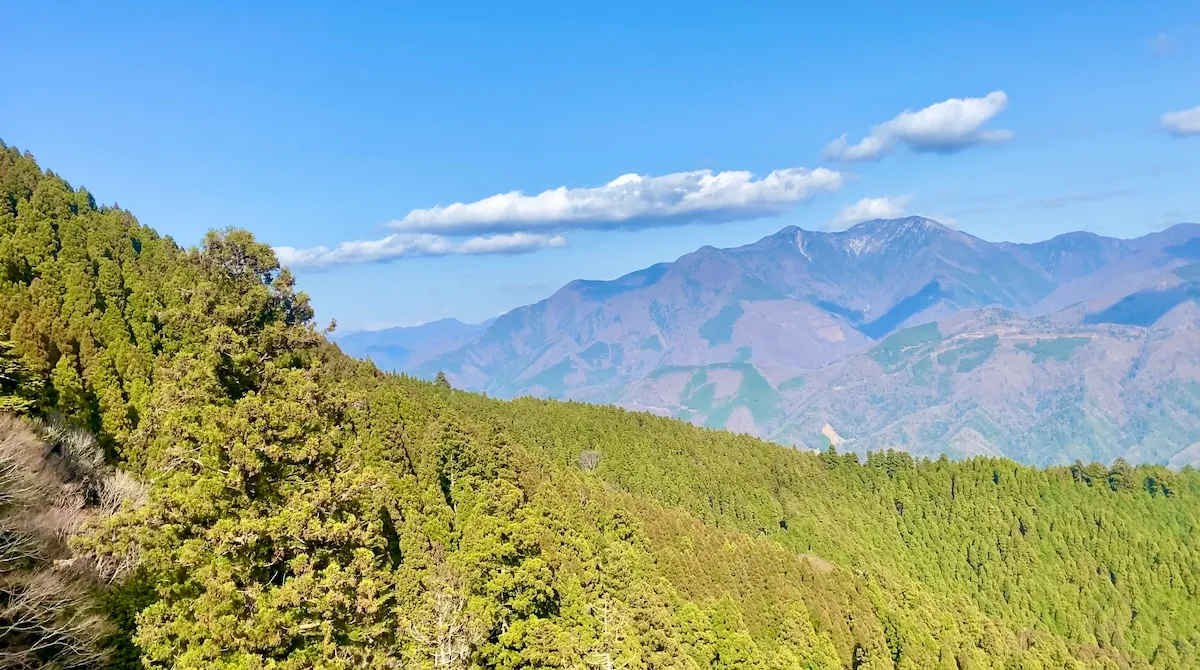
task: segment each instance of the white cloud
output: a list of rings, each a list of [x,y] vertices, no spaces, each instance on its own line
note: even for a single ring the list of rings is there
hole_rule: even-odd
[[[458,241],[437,235],[427,234],[397,233],[378,240],[364,240],[343,242],[333,249],[323,246],[299,249],[288,246],[275,247],[275,252],[281,264],[293,268],[316,268],[352,264],[385,262],[405,258],[429,256],[507,254],[528,253],[543,248],[558,248],[566,246],[566,240],[562,236],[519,232],[515,233],[470,238],[464,241]]]
[[[831,142],[823,152],[827,159],[846,161],[876,160],[891,152],[899,143],[914,151],[948,153],[958,151],[977,144],[1003,142],[1014,137],[1010,130],[982,130],[981,126],[1005,109],[1009,99],[1004,91],[994,91],[981,98],[952,98],[916,111],[905,111],[894,118],[874,127],[869,135],[854,145],[847,143],[845,135]]]
[[[907,212],[906,207],[912,196],[887,196],[875,198],[864,198],[855,203],[842,208],[828,226],[829,230],[844,230],[858,223],[871,220],[896,218],[904,216]]]
[[[758,180],[748,171],[728,171],[716,173],[706,170],[675,173],[657,177],[626,174],[598,187],[580,188],[561,187],[530,196],[517,191],[494,195],[479,201],[412,210],[404,218],[389,223],[391,228],[410,233],[433,233],[456,235],[538,230],[638,228],[743,220],[780,213],[788,206],[807,199],[818,192],[838,190],[844,179],[839,172],[825,168],[809,169],[799,168],[778,169]]]
[[[1160,120],[1160,126],[1170,134],[1178,136],[1200,135],[1200,105],[1189,109],[1175,112],[1169,112],[1163,115]]]
[[[1029,207],[1050,210],[1059,209],[1076,204],[1102,201],[1121,197],[1138,193],[1136,189],[1121,187],[1090,191],[1066,193],[1053,196],[1035,199],[1026,204]]]
[[[957,230],[960,228],[960,223],[957,217],[946,215],[938,215],[936,214],[930,217],[930,218],[946,227]]]

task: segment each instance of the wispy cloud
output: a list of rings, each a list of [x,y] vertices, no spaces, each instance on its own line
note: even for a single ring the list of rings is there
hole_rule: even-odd
[[[874,127],[869,135],[853,145],[848,143],[845,134],[832,142],[824,149],[824,156],[829,160],[848,161],[878,160],[901,145],[918,152],[951,153],[979,144],[1003,142],[1013,138],[1012,131],[982,129],[983,125],[1006,108],[1009,99],[1004,91],[994,91],[981,98],[952,98],[916,111],[905,111],[894,118]]]
[[[929,218],[949,228],[957,230],[960,228],[960,222],[957,216],[935,214],[929,217]]]
[[[412,210],[406,216],[389,224],[391,228],[408,233],[435,233],[445,235],[465,235],[519,231],[559,231],[571,229],[635,229],[699,223],[715,223],[749,219],[776,214],[820,192],[834,191],[841,187],[844,178],[839,172],[824,168],[810,169],[799,167],[777,170],[757,180],[747,171],[712,172],[708,169],[657,176],[626,174],[598,187],[573,188],[561,187],[530,196],[517,191],[494,195],[477,201]]]
[[[903,196],[887,196],[875,198],[865,198],[842,208],[828,226],[828,230],[844,230],[860,222],[878,219],[899,218],[907,213],[906,208],[912,197],[904,194]]]
[[[1176,224],[1194,221],[1200,221],[1200,210],[1195,209],[1189,210],[1171,209],[1163,212],[1149,221],[1148,228],[1157,231],[1164,230]]]
[[[524,292],[533,291],[541,291],[549,289],[555,285],[548,281],[532,281],[530,282],[512,282],[499,284],[497,288],[503,291],[520,291]]]
[[[1063,208],[1070,205],[1089,202],[1094,202],[1116,198],[1137,193],[1137,190],[1129,188],[1116,188],[1112,189],[1084,192],[1068,193],[1032,200],[1025,205],[1031,208],[1051,210]]]
[[[1160,127],[1169,133],[1178,137],[1200,135],[1200,105],[1186,110],[1165,113],[1160,119]]]
[[[281,264],[293,268],[318,268],[342,265],[386,262],[405,258],[454,255],[483,255],[528,253],[544,248],[555,248],[567,246],[563,236],[518,232],[509,234],[475,237],[464,240],[455,240],[431,234],[397,233],[378,240],[346,241],[331,249],[324,246],[297,249],[289,246],[274,247]]]

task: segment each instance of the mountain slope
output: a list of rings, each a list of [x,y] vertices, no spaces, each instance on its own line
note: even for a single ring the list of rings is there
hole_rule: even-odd
[[[1171,393],[1195,380],[1190,366],[1179,367],[1175,387],[1166,380],[1131,386],[1110,435],[1095,435],[1082,418],[1038,433],[1039,447],[1024,447],[1004,435],[1022,435],[1030,426],[1019,414],[978,410],[978,406],[1004,404],[986,375],[951,367],[942,393],[892,397],[890,373],[870,364],[870,351],[893,332],[955,318],[982,308],[1005,308],[1017,316],[1004,327],[1011,331],[1029,328],[1026,338],[1082,338],[1105,324],[1180,331],[1168,336],[1137,334],[1149,351],[1187,341],[1196,325],[1186,311],[1199,297],[1200,226],[1183,224],[1132,241],[1076,232],[1035,244],[991,243],[920,217],[867,222],[833,234],[787,228],[756,243],[731,249],[707,248],[609,282],[573,281],[545,300],[503,315],[475,340],[406,370],[428,379],[442,369],[455,385],[504,397],[528,395],[609,403],[818,448],[825,423],[864,447],[905,446],[917,430],[928,450],[997,453],[1041,463],[1126,457],[1166,462],[1190,447],[1200,415],[1186,399],[1167,413],[1174,427],[1164,439],[1139,426],[1155,419],[1153,393]],[[1042,358],[1025,375],[1023,403],[1036,408],[1039,398],[1113,395],[1113,382],[1095,382],[1095,388],[1067,390]],[[1105,338],[1093,342],[1093,349],[1114,348],[1110,357],[1097,352],[1085,365],[1105,370],[1097,379],[1118,379],[1135,361],[1121,353],[1120,340]],[[871,394],[841,393],[835,407],[821,384],[845,387],[838,374],[857,374],[860,385],[882,384]],[[936,416],[982,413],[992,428],[941,430]]]
[[[463,385],[504,395],[534,390],[554,397],[605,378],[622,383],[662,365],[696,365],[731,361],[747,346],[753,363],[759,368],[812,369],[866,347],[873,339],[913,319],[986,304],[1025,305],[1045,295],[1052,288],[1043,274],[983,241],[920,217],[902,220],[868,222],[841,233],[815,233],[788,228],[753,245],[723,250],[706,247],[668,264],[662,264],[607,282],[573,282],[546,300],[503,316],[475,343],[414,368],[420,375],[441,367]],[[588,363],[588,346],[620,344],[620,359],[604,359],[599,367]],[[780,342],[780,337],[817,346],[755,347],[755,343]],[[771,324],[785,322],[783,333],[771,333]]]
[[[269,249],[244,231],[215,232],[189,251],[38,168],[30,158],[0,145],[0,339],[4,370],[21,372],[1,389],[5,405],[70,423],[101,438],[93,458],[122,464],[147,490],[125,502],[94,495],[112,514],[80,533],[74,516],[16,515],[77,554],[64,566],[5,543],[4,616],[30,622],[11,596],[41,570],[93,570],[98,607],[130,652],[93,666],[197,668],[577,668],[612,663],[632,670],[766,668],[1187,668],[1200,661],[1197,532],[1200,486],[1196,471],[1124,464],[1036,469],[1002,459],[916,461],[905,453],[808,454],[746,437],[614,408],[528,399],[503,402],[388,373],[344,355],[315,329],[306,299]],[[19,593],[53,612],[70,593],[39,582]],[[0,515],[8,519],[19,496],[8,467],[0,469]],[[83,505],[51,486],[37,498]],[[3,635],[0,658],[14,660],[15,635]],[[34,466],[48,455],[44,445],[22,454]],[[67,439],[50,450],[56,460],[76,447]],[[75,472],[94,484],[97,469]]]
[[[397,371],[418,365],[438,355],[462,346],[472,341],[490,325],[492,320],[477,324],[467,324],[452,318],[448,318],[415,326],[353,332],[336,338],[337,345],[349,355],[370,360],[382,370]]]
[[[729,251],[749,273],[785,289],[790,296],[812,301],[833,312],[849,315],[871,337],[876,338],[931,309],[945,311],[992,304],[1011,307],[1028,304],[1045,295],[1053,286],[1043,272],[1008,253],[1001,247],[917,216],[904,219],[867,221],[841,233],[818,233],[789,228],[755,245]],[[796,260],[798,256],[804,260],[791,265],[781,264],[781,259]]]
[[[783,404],[796,409],[781,421],[775,439],[821,447],[820,429],[828,423],[846,440],[845,448],[864,450],[896,446],[920,455],[1002,455],[1037,464],[1128,458],[1135,461],[1166,462],[1200,439],[1200,316],[1194,310],[1184,325],[1159,329],[1101,324],[1065,328],[1046,320],[1028,320],[1004,312],[975,313],[894,333],[869,351],[806,377],[804,385],[784,393]]]
[[[1179,280],[1176,270],[1200,260],[1200,249],[1196,240],[1200,239],[1200,224],[1179,224],[1166,230],[1133,240],[1109,242],[1121,250],[1119,254],[1106,254],[1103,262],[1089,271],[1064,274],[1064,279],[1055,290],[1029,309],[1032,314],[1048,314],[1077,305],[1084,305],[1086,313],[1094,313],[1140,290],[1152,289],[1164,282],[1171,284]],[[1059,263],[1091,264],[1098,263],[1099,259],[1077,259],[1073,261],[1060,258]],[[1105,321],[1105,317],[1097,316],[1092,320]]]
[[[1125,621],[1123,607],[1091,602],[1094,592],[1101,601],[1130,586],[1104,568],[1106,548],[1070,546],[1083,538],[1112,547],[1129,547],[1132,528],[1105,518],[1091,505],[1103,505],[1103,498],[1083,493],[1119,490],[1129,471],[1125,464],[1034,472],[1005,460],[980,458],[961,463],[916,461],[902,453],[874,453],[863,468],[854,455],[811,455],[723,432],[703,431],[675,422],[611,408],[525,399],[505,403],[456,392],[449,399],[464,412],[494,417],[500,424],[564,466],[579,462],[582,454],[596,454],[587,466],[612,487],[681,508],[714,525],[768,537],[798,553],[819,558],[817,566],[860,565],[868,575],[921,574],[921,586],[888,582],[885,593],[909,592],[917,599],[967,593],[981,608],[1038,629],[1048,620],[1098,631],[1102,621]],[[703,573],[705,550],[681,541],[688,566],[681,577],[685,582]],[[921,655],[907,632],[887,645]],[[908,656],[914,667],[937,667],[942,656]],[[1101,633],[1092,638],[1098,649],[1110,645],[1111,634]],[[1027,598],[1013,599],[1005,584],[1018,584]],[[1057,483],[1075,481],[1078,488],[1063,490]],[[1039,612],[1030,603],[1057,603]],[[1165,649],[1156,662],[1169,665]],[[1177,549],[1194,558],[1194,547]],[[1003,522],[990,513],[1002,507]],[[1055,509],[1074,510],[1060,517]],[[973,662],[959,658],[963,668]]]

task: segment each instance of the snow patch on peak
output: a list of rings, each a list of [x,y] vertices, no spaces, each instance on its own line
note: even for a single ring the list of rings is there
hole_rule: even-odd
[[[813,259],[806,249],[806,240],[802,231],[798,231],[795,238],[797,250],[811,263]]]
[[[863,250],[867,248],[870,240],[867,236],[856,237],[847,241],[846,247],[853,255],[857,256],[862,255]]]
[[[886,253],[890,247],[898,244],[906,248],[919,246],[940,233],[957,233],[933,220],[917,216],[897,219],[877,219],[860,223],[843,231],[810,231],[794,226],[788,226],[756,243],[728,251],[744,251],[759,250],[776,245],[794,246],[799,253],[810,262],[816,262],[814,256],[832,253],[857,257]]]
[[[897,236],[910,231],[919,230],[948,230],[945,226],[931,219],[917,216],[895,219],[876,219],[862,222],[846,230],[845,233],[883,233],[893,236]]]
[[[860,223],[842,232],[833,234],[838,244],[850,255],[859,256],[882,252],[892,245],[902,241],[905,245],[924,242],[931,234],[950,230],[935,221],[921,217],[908,217],[901,219],[879,219]]]

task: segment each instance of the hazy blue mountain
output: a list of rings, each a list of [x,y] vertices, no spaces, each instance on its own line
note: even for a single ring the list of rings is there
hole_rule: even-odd
[[[878,338],[927,312],[945,315],[961,309],[990,305],[1017,307],[1032,303],[1048,294],[1056,285],[1044,270],[1004,248],[922,217],[911,218],[869,221],[840,232],[813,232],[790,227],[753,245],[727,251],[748,273],[776,287],[793,298],[809,301],[831,312],[845,316],[869,337]]]
[[[1131,241],[1102,236],[1089,232],[1079,231],[1060,235],[1045,241],[1029,244],[1015,244],[1007,243],[999,246],[1019,257],[1023,257],[1042,270],[1053,280],[1058,283],[1070,281],[1087,275],[1099,268],[1115,261],[1128,254],[1136,245]]]
[[[396,327],[377,330],[351,332],[336,338],[336,342],[343,351],[352,356],[371,359],[380,369],[391,371],[401,371],[423,362],[436,355],[452,350],[470,342],[489,327],[493,320],[489,320],[479,324],[467,324],[451,317],[411,327]]]
[[[1142,302],[1161,304],[1155,293],[1182,283],[1194,282],[1195,278],[1189,278],[1185,267],[1200,261],[1200,224],[1180,224],[1162,231],[1129,241],[1112,240],[1121,253],[1111,255],[1091,271],[1066,276],[1052,292],[1028,310],[1032,314],[1044,315],[1072,308],[1080,314],[1080,318],[1098,322],[1129,323],[1133,325],[1149,325],[1156,320],[1138,317],[1135,324],[1127,315],[1143,310],[1137,309],[1102,313],[1116,303],[1132,296],[1126,303],[1127,307]],[[1080,261],[1065,261],[1072,264]]]
[[[1036,464],[1116,459],[1200,465],[1200,441],[1200,307],[1193,303],[1176,306],[1177,325],[1153,328],[1102,323],[1064,326],[1047,319],[1028,319],[1006,311],[990,310],[965,312],[945,320],[895,332],[865,352],[805,376],[802,383],[781,390],[780,405],[788,415],[776,421],[772,439],[822,449],[834,434],[841,448],[864,451],[896,446],[924,456],[948,453],[953,456],[1001,455]]]
[[[511,310],[484,328],[449,324],[443,337],[436,328],[375,335],[352,345],[390,356],[395,366],[428,378],[443,370],[455,385],[504,397],[528,395],[613,403],[813,447],[835,435],[864,448],[891,445],[959,453],[990,450],[1038,462],[1051,462],[1087,443],[1098,458],[1122,452],[1152,460],[1167,460],[1186,448],[1192,414],[1184,393],[1171,415],[1179,429],[1152,447],[1137,436],[1139,393],[1158,393],[1171,377],[1141,372],[1159,349],[1182,346],[1197,327],[1192,310],[1200,296],[1200,226],[1185,223],[1135,240],[1121,240],[1078,231],[1033,244],[992,243],[921,217],[866,222],[840,232],[817,232],[789,227],[752,244],[728,249],[703,247],[670,263],[662,263],[610,281],[573,281],[541,302]],[[972,370],[992,368],[955,363],[936,366],[939,393],[905,393],[908,368],[879,363],[877,352],[922,329],[952,328],[960,340],[998,338],[996,361],[1019,367],[1018,358],[1038,371],[1058,364],[1021,346],[1041,340],[1088,341],[1087,365],[1140,380],[1113,434],[1100,440],[1079,421],[1040,433],[1003,411],[982,409],[998,427],[965,447],[964,437],[912,419],[939,411],[951,416],[1003,396]],[[1119,386],[1098,384],[1070,392],[1057,382],[1083,372],[1074,369],[1066,377],[1031,372],[1018,384],[1029,403],[1040,397],[1109,397]],[[1003,435],[1036,434],[1045,443],[1038,455]],[[1115,354],[1116,341],[1141,341],[1141,358]],[[1121,337],[1105,335],[1111,327],[1129,328]],[[870,392],[830,393],[849,386]],[[925,363],[914,361],[921,380]],[[837,398],[837,405],[813,400]]]

